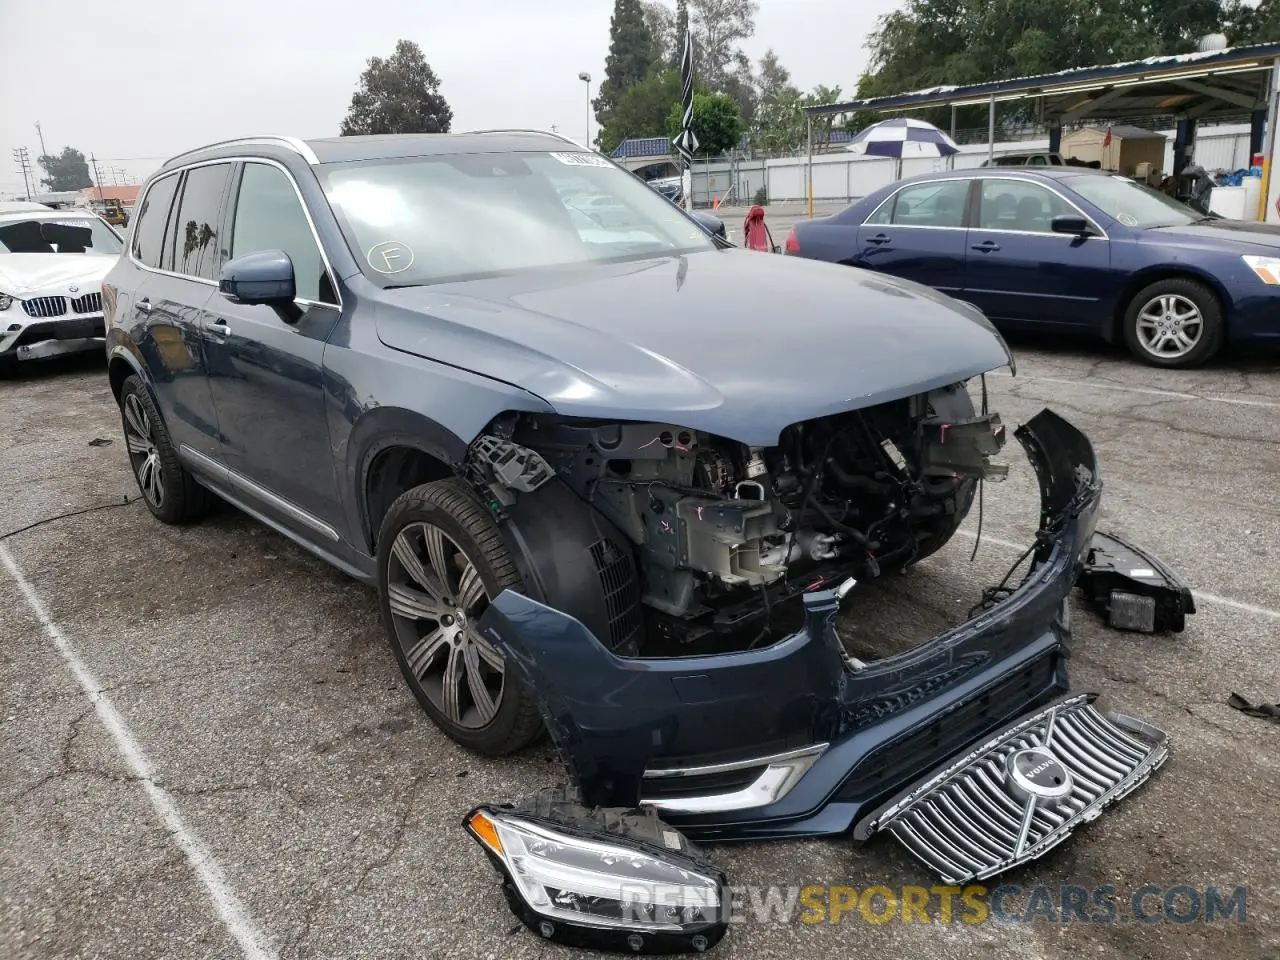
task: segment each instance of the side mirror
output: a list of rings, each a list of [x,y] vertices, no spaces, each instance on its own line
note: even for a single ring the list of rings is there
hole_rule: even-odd
[[[1088,236],[1091,232],[1087,222],[1083,217],[1073,215],[1058,215],[1051,220],[1051,230],[1056,233],[1080,236]]]
[[[727,239],[726,224],[719,218],[702,211],[692,211],[691,216],[711,235]]]
[[[294,267],[287,254],[280,250],[267,250],[252,253],[230,260],[223,267],[219,281],[219,293],[232,302],[247,305],[292,306],[296,293]]]

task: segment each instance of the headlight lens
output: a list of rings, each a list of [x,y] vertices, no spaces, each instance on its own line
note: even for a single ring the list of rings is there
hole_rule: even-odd
[[[8,310],[13,303],[15,298],[0,291],[0,311]]]
[[[648,814],[613,812],[612,824],[622,824],[618,833],[606,828],[595,814],[579,807],[580,814],[563,822],[532,814],[533,805],[524,804],[531,811],[507,812],[482,805],[463,821],[469,832],[485,849],[504,876],[504,891],[514,912],[538,935],[572,945],[637,953],[705,950],[720,940],[726,930],[725,878],[697,856],[683,835]],[[644,836],[656,826],[660,842]]]
[[[1245,255],[1241,258],[1263,282],[1269,285],[1280,285],[1280,258],[1263,256]]]

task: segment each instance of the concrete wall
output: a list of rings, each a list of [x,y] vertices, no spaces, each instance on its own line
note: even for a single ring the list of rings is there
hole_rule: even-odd
[[[805,200],[805,156],[731,163],[727,162],[694,163],[693,194],[695,205],[710,205],[713,198],[722,197],[736,182],[735,203],[750,203],[757,187],[766,184],[770,202]],[[895,180],[895,160],[863,157],[841,152],[815,156],[813,161],[814,201],[849,201],[865,196]],[[1249,165],[1249,129],[1247,125],[1237,124],[1203,128],[1197,135],[1194,161],[1207,169],[1238,169]],[[978,167],[989,157],[986,144],[963,145],[952,161],[956,169]],[[903,161],[902,177],[948,169],[947,159],[910,159]],[[1048,138],[995,144],[995,153],[1048,150]],[[1167,135],[1161,171],[1172,171],[1173,131],[1158,131]]]

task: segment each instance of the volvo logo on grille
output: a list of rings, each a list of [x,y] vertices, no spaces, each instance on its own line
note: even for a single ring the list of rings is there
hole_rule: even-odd
[[[1070,772],[1049,750],[1039,747],[1033,747],[1014,752],[1007,760],[1007,771],[1010,785],[1015,793],[1023,799],[1033,799],[1038,802],[1062,799],[1070,794],[1073,784]]]

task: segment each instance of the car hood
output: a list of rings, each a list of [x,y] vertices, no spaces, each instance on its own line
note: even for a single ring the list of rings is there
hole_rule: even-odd
[[[544,399],[563,415],[667,422],[757,445],[774,445],[783,429],[793,423],[901,398],[965,379],[1009,363],[1008,349],[979,311],[914,283],[824,263],[738,250],[718,250],[678,257],[528,272],[512,276],[383,291],[376,321],[380,338],[387,346],[514,384]]]
[[[67,295],[71,285],[81,286],[80,295],[98,289],[102,280],[116,262],[116,256],[80,253],[0,253],[0,292],[19,297],[48,294]]]
[[[1154,228],[1144,233],[1152,239],[1166,241],[1173,237],[1196,243],[1209,243],[1215,246],[1232,245],[1280,249],[1280,225],[1248,221],[1222,219],[1209,220],[1176,226]]]

